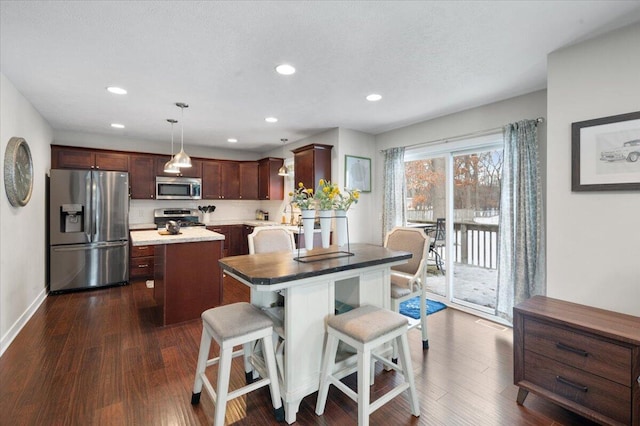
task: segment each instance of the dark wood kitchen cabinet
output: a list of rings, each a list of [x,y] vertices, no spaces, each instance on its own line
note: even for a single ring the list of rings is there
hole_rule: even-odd
[[[155,156],[143,154],[133,154],[129,156],[129,167],[131,194],[131,199],[155,199]]]
[[[555,403],[601,424],[640,426],[640,317],[628,315],[541,296],[535,296],[514,307],[513,331],[514,365],[514,383],[520,387],[516,403],[523,405],[528,392],[532,392]]]
[[[305,187],[315,189],[320,179],[332,180],[331,169],[331,155],[332,145],[310,144],[291,151],[294,153],[294,183],[297,188],[299,181],[303,183]]]
[[[258,179],[259,177],[258,162],[248,161],[239,162],[239,198],[246,200],[258,200]]]
[[[214,160],[203,160],[202,165],[202,198],[208,200],[218,199],[221,198],[221,162]]]
[[[164,165],[168,162],[171,157],[169,156],[156,156],[155,162],[156,172],[156,176],[177,177],[185,177],[202,178],[202,167],[203,161],[196,159],[192,159],[192,167],[188,168],[181,168],[179,173],[175,174],[169,173],[164,173]]]
[[[239,199],[240,193],[240,187],[239,162],[233,161],[221,161],[220,168],[220,190],[221,194],[220,198],[225,199]]]
[[[154,245],[149,245],[147,246],[132,246],[130,249],[130,262],[129,275],[130,281],[145,279],[152,279],[154,274]]]
[[[282,200],[284,197],[284,177],[278,175],[278,169],[284,165],[284,159],[270,157],[259,160],[258,173],[258,198],[261,200]]]
[[[51,168],[56,169],[97,169],[109,171],[129,171],[129,155],[126,153],[80,148],[76,148],[53,145],[51,147]]]
[[[254,230],[254,226],[248,225],[242,225],[242,238],[241,243],[239,248],[240,252],[239,254],[249,254],[248,241],[248,235],[252,233]]]
[[[242,244],[243,236],[243,225],[237,224],[227,225],[207,226],[208,230],[224,235],[225,237],[222,250],[222,257],[233,256],[249,253],[243,253],[243,248]]]

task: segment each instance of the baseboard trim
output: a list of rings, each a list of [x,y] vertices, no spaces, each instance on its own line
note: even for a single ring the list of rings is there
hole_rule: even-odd
[[[47,297],[47,289],[45,287],[37,297],[5,334],[0,341],[0,355],[1,357],[18,334],[37,310]]]

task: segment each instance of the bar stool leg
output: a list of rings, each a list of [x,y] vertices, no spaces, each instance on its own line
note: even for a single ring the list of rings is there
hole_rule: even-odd
[[[410,353],[407,334],[403,333],[395,339],[397,343],[401,359],[403,374],[405,379],[409,385],[409,400],[412,414],[417,417],[420,415],[419,404],[415,384],[414,376],[410,357]]]
[[[245,376],[245,383],[248,385],[254,382],[254,371],[253,367],[251,363],[251,356],[254,350],[254,342],[248,342],[243,344],[243,356]]]
[[[204,326],[203,328],[199,353],[194,384],[191,403],[195,405],[199,403],[203,384],[201,376],[205,371],[212,339]]]
[[[226,409],[228,392],[232,358],[233,356],[233,347],[224,347],[224,343],[220,350],[220,359],[218,367],[218,374],[215,407],[214,426],[223,426],[224,424]]]
[[[332,372],[338,345],[338,339],[331,334],[328,334],[325,351],[322,362],[320,382],[316,407],[315,411],[317,415],[322,415],[324,411],[328,394],[328,391],[330,383],[328,377]]]
[[[370,404],[370,380],[371,350],[365,344],[365,348],[358,353],[358,371],[357,375],[358,387],[357,391],[358,407],[358,426],[369,426]]]
[[[283,406],[279,389],[278,373],[275,358],[275,352],[273,347],[272,336],[267,336],[262,339],[263,343],[264,356],[267,366],[268,374],[270,382],[269,384],[272,403],[274,410],[274,414],[277,421],[280,422],[284,421],[285,417],[284,406]]]

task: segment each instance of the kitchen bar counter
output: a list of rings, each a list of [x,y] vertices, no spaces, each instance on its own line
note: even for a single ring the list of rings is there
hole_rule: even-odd
[[[293,260],[298,252],[284,252],[225,257],[219,261],[224,272],[251,288],[251,302],[281,319],[284,351],[277,354],[281,380],[281,394],[285,404],[285,415],[287,423],[295,422],[300,403],[304,397],[318,390],[322,354],[325,337],[325,322],[330,315],[334,315],[337,294],[349,295],[347,300],[341,300],[354,306],[366,304],[390,308],[390,267],[407,262],[412,256],[408,252],[388,250],[382,247],[364,244],[353,244],[349,247],[354,256],[334,258],[325,258],[316,262],[303,263]],[[278,297],[278,293],[285,297],[283,317],[274,313],[271,308]],[[327,249],[302,250],[301,254],[323,254],[332,257],[338,246],[332,246]],[[351,357],[344,361],[340,368],[353,365],[355,360]]]
[[[133,229],[130,233],[132,246],[138,246],[168,244],[210,241],[224,240],[225,239],[224,235],[211,231],[210,231],[203,227],[186,227],[180,229],[180,234],[174,235],[161,235],[158,230],[134,231]]]

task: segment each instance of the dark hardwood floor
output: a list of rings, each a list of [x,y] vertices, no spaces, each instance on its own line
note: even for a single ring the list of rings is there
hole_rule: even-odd
[[[163,328],[150,291],[142,281],[131,285],[48,297],[0,359],[0,425],[203,425],[212,423],[214,407],[209,396],[203,392],[201,403],[195,407],[190,404],[192,386],[202,324],[197,320]],[[372,414],[370,423],[384,425],[584,425],[591,422],[530,394],[523,407],[515,403],[517,389],[512,383],[512,331],[453,309],[448,309],[429,316],[430,350],[422,352],[419,330],[409,331],[413,362],[421,407],[421,417],[411,417],[406,399],[401,395]],[[325,414],[319,418],[314,411],[317,393],[307,396],[301,404],[296,423],[302,425],[334,425],[357,424],[357,405],[331,386]],[[230,402],[226,416],[227,423],[241,425],[275,424],[266,387]],[[402,377],[394,372],[385,372],[378,368],[371,398],[376,398]],[[248,299],[248,290],[243,286],[225,284],[224,303]],[[240,358],[233,363],[232,387],[243,385],[244,376]],[[346,379],[350,386],[355,387],[355,374]]]

